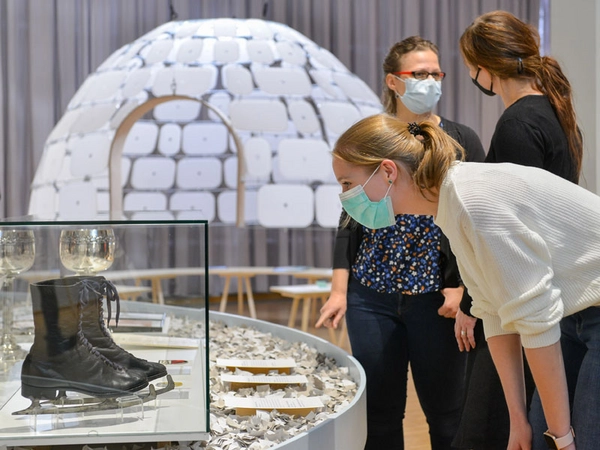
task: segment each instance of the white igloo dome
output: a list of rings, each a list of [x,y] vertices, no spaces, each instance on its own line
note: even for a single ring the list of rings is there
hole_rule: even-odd
[[[159,219],[200,219],[227,224],[257,223],[266,227],[337,226],[341,208],[338,198],[339,188],[332,173],[330,150],[336,138],[356,120],[382,111],[378,96],[331,53],[284,24],[254,19],[209,19],[167,23],[113,53],[80,87],[45,143],[43,154],[32,184],[29,213],[44,218],[108,217],[111,211],[130,211],[132,218]]]

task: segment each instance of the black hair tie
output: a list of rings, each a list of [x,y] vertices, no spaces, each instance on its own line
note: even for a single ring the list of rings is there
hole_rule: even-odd
[[[517,59],[518,65],[517,70],[518,74],[521,74],[523,71],[523,62],[521,57],[518,57]]]
[[[415,122],[412,122],[408,124],[408,130],[410,133],[411,134],[416,137],[422,135],[422,130],[420,126]]]

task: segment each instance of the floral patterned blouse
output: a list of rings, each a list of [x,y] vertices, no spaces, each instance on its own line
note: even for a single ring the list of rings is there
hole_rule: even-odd
[[[433,222],[433,216],[396,215],[396,225],[376,230],[363,227],[363,238],[355,261],[352,267],[352,275],[364,285],[382,293],[398,293],[413,295],[437,291],[441,289],[442,277],[440,263],[440,245],[441,231]]]

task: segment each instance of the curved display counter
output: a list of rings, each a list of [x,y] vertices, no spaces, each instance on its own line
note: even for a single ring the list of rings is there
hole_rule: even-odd
[[[331,419],[323,422],[306,432],[300,434],[271,448],[271,449],[302,450],[328,449],[333,450],[363,450],[366,439],[366,379],[364,370],[357,360],[340,348],[323,339],[301,331],[264,321],[231,314],[209,311],[209,317],[211,321],[221,322],[229,326],[250,326],[260,331],[268,333],[291,342],[303,342],[315,348],[320,352],[334,359],[339,366],[347,367],[358,388],[356,394],[350,403],[343,411],[331,415]]]

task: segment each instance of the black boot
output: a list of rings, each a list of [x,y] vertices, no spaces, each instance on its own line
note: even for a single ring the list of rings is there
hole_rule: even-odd
[[[86,305],[83,309],[83,327],[85,336],[98,351],[108,359],[121,365],[128,370],[140,371],[144,373],[149,381],[166,376],[168,371],[164,365],[138,358],[120,347],[114,342],[105,324],[102,298],[105,297],[109,314],[108,319],[109,323],[111,316],[111,301],[115,301],[117,305],[116,321],[118,326],[119,308],[119,297],[116,289],[111,282],[100,276],[94,277],[71,277],[63,279],[80,285],[80,292],[83,298],[82,303]]]
[[[53,400],[57,398],[57,391],[75,391],[98,397],[110,397],[123,395],[140,390],[148,385],[147,377],[142,372],[127,371],[123,366],[112,361],[101,354],[89,341],[84,334],[83,321],[83,311],[85,307],[80,299],[79,290],[80,286],[76,284],[70,286],[59,280],[51,280],[31,285],[32,300],[35,331],[34,342],[22,366],[21,379],[23,396],[32,399],[46,399]]]

